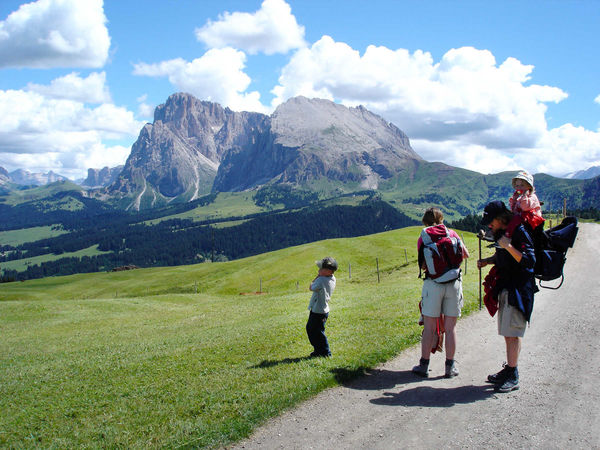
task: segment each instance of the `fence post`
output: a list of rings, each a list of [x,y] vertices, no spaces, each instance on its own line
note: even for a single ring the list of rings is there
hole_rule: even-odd
[[[407,251],[406,247],[404,250],[405,255],[405,259],[407,265],[408,264]]]
[[[196,295],[198,291],[197,288],[197,280],[195,283],[195,293]]]
[[[259,278],[259,293],[262,293],[262,278]]]
[[[378,283],[380,283],[379,265],[378,259],[377,257],[376,259],[377,275]]]
[[[349,275],[349,279],[351,279],[351,263],[349,263],[348,266],[349,266],[348,271]]]

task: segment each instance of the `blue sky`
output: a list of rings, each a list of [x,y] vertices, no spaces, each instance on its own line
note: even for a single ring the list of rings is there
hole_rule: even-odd
[[[390,121],[407,133],[415,150],[426,159],[487,173],[523,168],[558,175],[600,164],[600,32],[600,2],[595,0],[494,1],[224,0],[40,0],[30,3],[1,0],[0,9],[0,165],[10,171],[21,167],[32,172],[54,171],[73,178],[83,177],[88,167],[123,165],[143,123],[152,121],[152,110],[174,92],[183,91],[237,110],[252,110],[270,114],[279,104],[296,95],[325,98],[350,106],[361,104]]]

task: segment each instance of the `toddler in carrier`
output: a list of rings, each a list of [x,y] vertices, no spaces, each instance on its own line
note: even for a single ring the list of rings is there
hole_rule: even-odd
[[[509,200],[509,205],[514,217],[508,225],[505,234],[507,237],[511,237],[515,229],[519,224],[524,223],[528,224],[531,230],[533,231],[544,222],[541,211],[541,204],[535,192],[534,185],[533,176],[524,170],[520,170],[512,180],[512,186],[515,190],[512,196]]]

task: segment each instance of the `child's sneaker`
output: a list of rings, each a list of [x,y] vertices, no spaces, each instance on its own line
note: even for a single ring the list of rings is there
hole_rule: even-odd
[[[445,378],[451,378],[455,377],[459,375],[459,371],[457,367],[456,362],[453,360],[446,360],[445,367]]]
[[[429,374],[429,360],[422,358],[421,357],[419,365],[413,367],[412,372],[422,377],[427,378],[428,378]]]

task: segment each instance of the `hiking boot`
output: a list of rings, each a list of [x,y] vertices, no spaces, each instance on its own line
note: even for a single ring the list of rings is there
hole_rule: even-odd
[[[502,383],[498,383],[494,389],[497,392],[505,392],[516,391],[519,387],[519,370],[515,367],[509,367],[508,365],[504,367],[506,370],[506,375]]]
[[[502,370],[495,374],[488,375],[487,380],[487,382],[500,385],[504,383],[504,382],[507,378],[509,374],[510,370],[509,366],[505,363],[504,362]]]
[[[415,374],[425,378],[428,378],[429,374],[429,360],[428,360],[421,358],[420,361],[419,365],[413,367],[412,372]]]
[[[445,378],[451,378],[455,377],[459,375],[459,371],[457,367],[456,362],[453,360],[446,360],[445,367]]]
[[[516,374],[509,375],[501,385],[495,385],[495,391],[501,393],[507,393],[519,389],[519,379],[518,374],[514,373]]]

